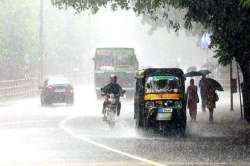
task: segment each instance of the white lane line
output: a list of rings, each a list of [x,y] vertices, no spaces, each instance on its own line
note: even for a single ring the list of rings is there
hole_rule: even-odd
[[[121,151],[107,146],[91,140],[84,137],[76,134],[64,125],[66,122],[66,121],[75,117],[79,117],[76,115],[74,116],[70,116],[66,117],[63,121],[60,122],[59,126],[65,131],[72,136],[83,141],[94,145],[102,148],[119,154],[125,156],[132,158],[139,161],[145,162],[145,163],[157,166],[158,166],[178,165],[183,166],[190,165],[209,166],[224,166],[229,164],[226,162],[187,162],[164,162],[165,164],[158,163],[151,160],[150,160],[137,156],[124,152]],[[240,164],[237,162],[230,162],[233,166],[242,165],[248,165],[248,163],[244,162],[240,162]]]
[[[67,120],[71,119],[72,117],[70,117],[70,116],[66,118],[59,124],[62,129],[66,131],[66,132],[72,136],[81,140],[90,144],[93,144],[94,145],[102,148],[119,154],[125,156],[132,158],[136,160],[137,160],[150,164],[157,166],[166,166],[163,164],[161,164],[144,158],[137,156],[124,152],[121,151],[107,146],[91,140],[86,138],[82,136],[80,136],[71,131],[71,130],[64,125],[65,124]]]
[[[11,122],[0,122],[0,127],[7,126],[15,125],[30,124],[36,124],[40,123],[49,122],[49,120],[39,120],[35,121],[25,121]]]

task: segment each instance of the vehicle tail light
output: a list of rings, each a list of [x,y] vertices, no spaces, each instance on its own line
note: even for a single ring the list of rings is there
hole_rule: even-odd
[[[54,91],[54,87],[50,85],[46,88],[50,91]]]

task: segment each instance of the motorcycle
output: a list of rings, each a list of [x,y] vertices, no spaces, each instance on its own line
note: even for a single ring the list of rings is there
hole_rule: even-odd
[[[115,123],[117,116],[116,116],[118,112],[119,104],[120,104],[119,99],[121,95],[116,95],[112,93],[110,94],[102,94],[102,96],[105,96],[105,100],[106,104],[104,108],[104,122],[105,120],[112,129],[115,125]],[[122,95],[126,92],[124,91],[123,90]]]

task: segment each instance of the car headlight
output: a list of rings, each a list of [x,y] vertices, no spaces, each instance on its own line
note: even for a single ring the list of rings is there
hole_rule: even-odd
[[[149,109],[151,109],[155,106],[153,101],[148,101],[145,103],[145,107]]]
[[[182,102],[180,101],[175,101],[175,106],[177,109],[181,109],[182,107]]]

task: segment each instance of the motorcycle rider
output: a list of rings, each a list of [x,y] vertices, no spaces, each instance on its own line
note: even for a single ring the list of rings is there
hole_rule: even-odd
[[[110,83],[108,84],[102,88],[102,92],[105,94],[115,94],[113,95],[118,96],[117,103],[118,107],[117,112],[117,116],[121,115],[120,114],[121,104],[119,98],[121,95],[122,97],[123,91],[121,87],[117,82],[117,76],[113,74],[110,77]],[[103,106],[102,113],[104,114],[105,109],[104,109],[108,103],[108,102],[105,98],[104,104],[103,102]]]

